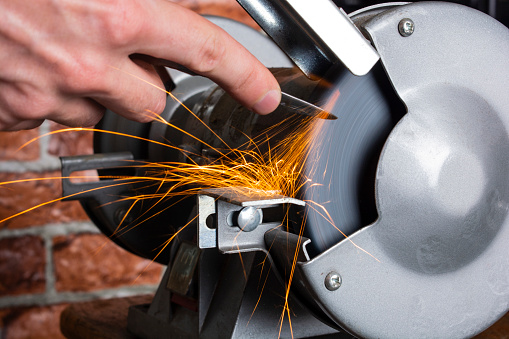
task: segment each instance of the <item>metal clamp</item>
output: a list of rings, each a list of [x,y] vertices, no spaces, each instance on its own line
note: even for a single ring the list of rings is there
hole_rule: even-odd
[[[288,197],[271,192],[257,191],[248,188],[234,187],[203,190],[198,196],[198,244],[200,248],[217,248],[223,253],[233,253],[266,250],[264,236],[266,232],[280,226],[283,220],[282,205],[288,204],[304,206],[305,202],[297,199]],[[265,217],[263,210],[267,212]]]

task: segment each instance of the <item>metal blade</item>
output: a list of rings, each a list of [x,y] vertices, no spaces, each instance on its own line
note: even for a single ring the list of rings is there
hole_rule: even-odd
[[[284,107],[293,113],[324,119],[333,120],[337,119],[337,117],[329,112],[328,112],[317,106],[298,98],[284,92],[282,92],[282,96],[280,105]]]

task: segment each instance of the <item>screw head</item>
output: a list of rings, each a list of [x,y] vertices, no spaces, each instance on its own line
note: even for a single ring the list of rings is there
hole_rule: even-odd
[[[251,207],[246,207],[242,209],[239,213],[237,218],[238,226],[242,231],[247,232],[254,231],[262,221],[263,217],[262,211],[260,209],[250,206]]]
[[[406,37],[407,37],[413,34],[415,29],[415,25],[413,21],[412,20],[408,18],[405,18],[401,20],[398,25],[398,30],[401,36]]]
[[[338,272],[330,272],[326,277],[324,282],[325,286],[329,291],[333,291],[338,290],[342,283],[342,279]]]

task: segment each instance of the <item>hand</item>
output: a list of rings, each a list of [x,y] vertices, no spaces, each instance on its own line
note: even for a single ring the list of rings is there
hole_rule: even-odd
[[[280,99],[279,85],[270,72],[253,56],[223,30],[191,11],[165,0],[36,0],[28,2],[17,0],[0,0],[0,129],[9,130],[34,128],[47,119],[71,126],[91,126],[98,122],[103,115],[105,107],[132,120],[147,122],[152,120],[147,112],[161,113],[165,105],[165,93],[151,84],[163,89],[163,85],[153,65],[129,57],[134,54],[142,54],[175,62],[215,81],[242,104],[260,114],[268,114],[276,108]]]

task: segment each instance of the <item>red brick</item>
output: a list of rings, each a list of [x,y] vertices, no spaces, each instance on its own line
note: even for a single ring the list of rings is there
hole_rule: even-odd
[[[37,160],[40,155],[39,141],[34,142],[19,151],[18,149],[27,142],[39,136],[39,129],[32,129],[34,130],[29,130],[13,132],[0,132],[0,160],[9,160],[28,161]]]
[[[67,156],[78,155],[93,154],[93,132],[77,131],[70,131],[68,132],[63,132],[54,134],[50,136],[49,148],[48,150],[49,154],[56,156]],[[67,128],[68,127],[55,123],[51,123],[51,131],[53,132]]]
[[[51,305],[53,306],[40,307],[18,308],[14,308],[0,311],[0,316],[2,319],[3,334],[2,338],[7,339],[65,339],[61,333],[59,324],[60,320],[60,315],[67,305]]]
[[[132,285],[151,284],[157,284],[161,276],[161,265],[142,259],[120,248],[105,236],[96,234],[80,234],[82,235],[60,236],[55,238],[53,250],[56,279],[56,287],[58,291],[88,291]]]
[[[46,172],[44,173],[0,173],[0,183],[13,180],[30,179],[42,179],[44,180],[30,181],[0,186],[0,220],[7,218],[31,208],[37,205],[48,202],[61,197],[61,182],[57,179],[43,179],[47,178],[61,176],[60,172]],[[47,224],[48,223],[60,223],[88,219],[80,204],[76,201],[69,202],[55,202],[35,209],[4,222],[0,226],[12,229],[23,228]]]
[[[45,292],[45,252],[44,243],[41,238],[34,236],[23,236],[25,237],[9,238],[0,239],[0,296],[39,293]]]

